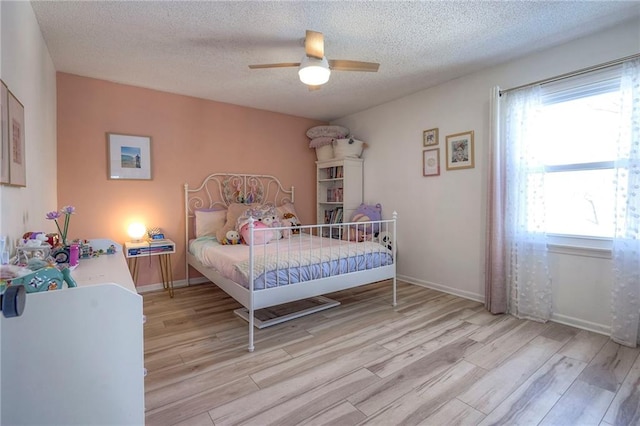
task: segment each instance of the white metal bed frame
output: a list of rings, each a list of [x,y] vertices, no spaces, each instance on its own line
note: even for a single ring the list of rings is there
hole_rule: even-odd
[[[249,244],[250,259],[249,289],[221,275],[218,271],[203,264],[189,252],[188,245],[190,238],[190,219],[195,217],[194,211],[200,208],[225,208],[230,204],[236,202],[249,203],[253,202],[279,205],[294,201],[294,186],[288,191],[275,176],[267,175],[213,173],[206,177],[198,187],[190,189],[188,184],[184,184],[186,263],[185,268],[187,284],[189,286],[189,266],[194,268],[241,304],[248,310],[249,332],[249,340],[248,351],[254,352],[254,314],[256,310],[364,285],[388,279],[392,279],[392,304],[396,306],[396,226],[397,214],[393,212],[393,219],[372,222],[387,230],[391,237],[392,263],[388,265],[330,276],[297,284],[292,284],[258,290],[254,290],[254,277],[253,266],[255,247]],[[337,224],[331,225],[305,225],[294,229],[321,236],[323,229],[328,228],[335,233]],[[250,224],[251,242],[253,239],[254,226]],[[341,223],[339,230],[353,224]]]

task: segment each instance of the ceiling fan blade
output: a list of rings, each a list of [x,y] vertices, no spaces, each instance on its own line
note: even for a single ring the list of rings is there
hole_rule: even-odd
[[[305,52],[308,57],[314,57],[312,58],[322,59],[324,56],[324,37],[322,33],[310,30],[307,30],[305,40]]]
[[[330,69],[338,71],[352,71],[373,72],[377,72],[379,68],[380,63],[364,62],[360,61],[344,60],[329,60]]]
[[[295,63],[283,63],[267,64],[263,64],[249,65],[249,68],[252,69],[274,68],[289,67],[299,67],[301,63],[297,62]]]
[[[313,91],[320,90],[322,86],[320,85],[308,85],[308,89],[309,91]]]

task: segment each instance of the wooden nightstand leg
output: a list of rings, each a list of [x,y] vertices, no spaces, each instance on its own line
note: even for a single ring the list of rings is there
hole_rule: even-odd
[[[172,298],[174,297],[173,280],[172,270],[171,257],[170,255],[167,255],[167,259],[168,267],[167,271],[168,281],[168,285],[170,297]]]
[[[166,254],[161,254],[163,255],[159,255],[159,259],[160,269],[164,289],[168,289],[170,297],[173,298],[173,282],[172,273],[171,260],[170,255]]]
[[[160,254],[158,257],[159,264],[161,277],[163,285],[163,287],[166,291],[167,287],[167,284],[165,272],[165,255]]]
[[[137,284],[138,272],[138,258],[129,258],[128,261],[128,266],[134,282],[134,284]]]

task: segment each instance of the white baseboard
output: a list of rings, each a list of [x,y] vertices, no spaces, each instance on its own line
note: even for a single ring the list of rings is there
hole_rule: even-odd
[[[139,294],[156,291],[163,290],[164,288],[162,283],[157,283],[136,287],[136,289]],[[194,285],[206,283],[210,282],[210,280],[204,277],[200,277],[196,278],[189,278],[189,285]],[[185,279],[181,280],[174,280],[173,286],[174,288],[187,287],[187,283]]]
[[[484,303],[484,296],[482,295],[439,284],[434,283],[402,275],[398,275],[396,278],[405,282],[440,291],[467,299],[479,302]]]
[[[610,326],[596,323],[561,314],[553,313],[550,320],[557,323],[605,335],[610,336],[611,332]],[[412,277],[398,275],[398,279],[409,283],[440,291],[467,299],[468,299],[484,303],[484,296],[442,285],[417,279]]]
[[[560,314],[553,313],[551,317],[551,321],[562,324],[589,331],[600,334],[603,334],[607,336],[611,336],[611,327],[607,325],[600,324],[572,317]]]

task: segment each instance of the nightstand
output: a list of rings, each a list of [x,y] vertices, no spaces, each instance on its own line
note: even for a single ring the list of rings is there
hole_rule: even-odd
[[[165,238],[160,240],[152,240],[136,242],[126,242],[124,245],[124,252],[133,279],[137,284],[138,268],[138,259],[153,256],[158,256],[160,271],[164,289],[169,291],[170,298],[174,297],[173,287],[173,281],[171,261],[171,254],[175,253],[175,243],[171,240]]]

